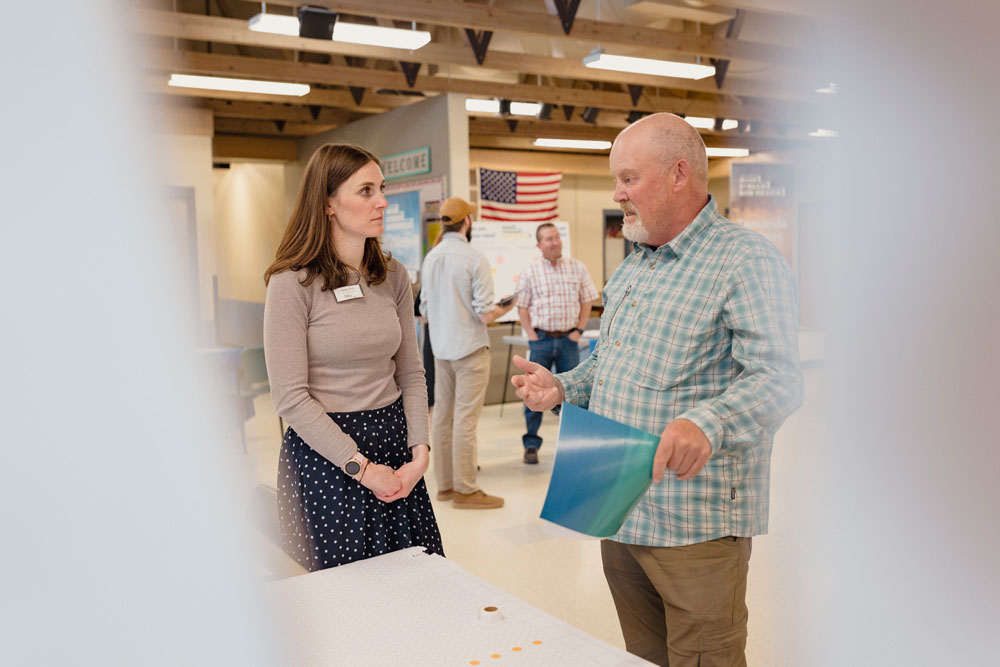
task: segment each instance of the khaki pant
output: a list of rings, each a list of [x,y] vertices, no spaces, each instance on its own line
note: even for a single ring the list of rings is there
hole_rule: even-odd
[[[435,406],[432,419],[431,448],[435,477],[439,491],[450,490],[465,494],[472,493],[479,489],[476,483],[477,463],[477,449],[476,430],[485,397],[490,371],[490,350],[485,347],[459,360],[443,360],[435,357]]]
[[[751,538],[726,537],[702,543],[677,547],[653,547],[625,544],[609,540],[602,540],[602,557],[604,570],[615,604],[628,651],[656,664],[673,667],[744,667],[748,612],[745,601],[748,566],[751,550]]]

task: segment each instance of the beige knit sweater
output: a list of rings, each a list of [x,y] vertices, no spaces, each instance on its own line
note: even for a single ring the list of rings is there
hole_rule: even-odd
[[[362,298],[338,302],[332,291],[322,291],[323,277],[317,276],[308,288],[299,283],[305,272],[286,271],[271,277],[267,290],[264,320],[264,346],[272,400],[277,411],[309,446],[340,467],[358,450],[355,443],[325,413],[367,410],[389,406],[402,394],[410,447],[429,443],[426,381],[416,342],[413,301],[406,268],[393,258],[386,280],[378,286],[361,279]]]

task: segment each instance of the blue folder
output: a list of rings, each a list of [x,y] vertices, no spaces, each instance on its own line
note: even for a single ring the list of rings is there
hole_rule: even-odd
[[[569,403],[563,403],[558,438],[558,445],[549,486],[541,514],[541,518],[585,534],[597,537],[609,537],[617,532],[627,516],[651,483],[653,458],[659,443],[659,437],[593,413]]]

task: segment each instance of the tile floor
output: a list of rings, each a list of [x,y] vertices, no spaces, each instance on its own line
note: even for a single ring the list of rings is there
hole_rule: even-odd
[[[547,414],[541,432],[546,444],[540,451],[540,464],[531,467],[522,463],[520,437],[524,427],[520,404],[508,403],[501,412],[499,404],[485,407],[479,425],[480,484],[486,492],[506,498],[506,507],[496,510],[454,510],[449,503],[434,502],[447,556],[469,571],[553,615],[613,645],[624,647],[612,601],[601,571],[599,542],[562,536],[538,518],[549,478],[558,420]],[[820,369],[807,369],[807,405],[788,420],[776,439],[772,474],[770,534],[754,540],[748,587],[750,625],[747,655],[749,665],[780,665],[782,629],[794,626],[805,611],[788,601],[802,596],[791,593],[809,582],[788,573],[802,571],[788,566],[803,554],[804,547],[795,540],[795,525],[809,519],[795,510],[803,505],[795,500],[808,490],[808,481],[793,476],[800,463],[807,466],[818,418],[816,406],[822,403]],[[250,486],[260,483],[275,486],[280,429],[268,395],[255,401],[257,415],[246,424]],[[293,575],[302,571],[272,546],[264,545],[270,554],[267,568],[278,576]],[[435,491],[432,474],[427,475],[432,497]]]

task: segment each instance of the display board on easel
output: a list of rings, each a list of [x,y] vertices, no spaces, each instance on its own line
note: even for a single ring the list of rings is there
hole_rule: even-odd
[[[440,204],[444,197],[444,178],[433,178],[401,183],[393,183],[386,186],[385,192],[389,205],[385,213],[385,221],[382,239],[383,246],[405,265],[410,276],[411,282],[415,282],[424,256],[429,249],[425,229],[436,224]]]
[[[541,256],[535,237],[535,230],[543,222],[474,222],[472,229],[472,245],[486,255],[490,264],[494,285],[494,294],[497,300],[506,295],[514,293],[520,273],[527,268],[530,263]],[[563,257],[571,257],[570,230],[568,221],[552,221],[560,233],[563,246]],[[516,307],[497,321],[506,322],[518,320]]]

